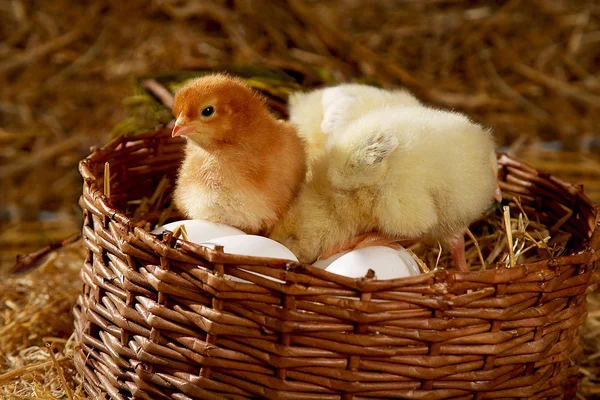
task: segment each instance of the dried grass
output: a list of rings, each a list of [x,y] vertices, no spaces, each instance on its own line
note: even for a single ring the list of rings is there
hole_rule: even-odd
[[[501,209],[497,206],[493,209],[483,218],[472,225],[467,233],[469,240],[465,240],[465,258],[470,269],[474,271],[492,268],[500,265],[508,268],[520,264],[533,262],[537,260],[560,256],[568,252],[572,245],[572,235],[562,230],[558,227],[550,234],[550,228],[534,221],[530,221],[518,198],[514,198],[508,204]],[[404,243],[413,255],[418,257],[421,262],[436,268],[453,268],[453,261],[451,253],[442,251],[441,246],[428,243],[418,242],[413,244]],[[566,209],[566,215],[570,215],[570,211]]]
[[[474,119],[494,128],[499,144],[512,155],[570,181],[583,183],[590,198],[600,202],[600,142],[597,131],[600,120],[600,80],[596,72],[600,51],[600,8],[595,1],[484,1],[467,3],[445,0],[359,2],[353,0],[312,2],[297,0],[274,2],[263,0],[218,0],[207,3],[166,0],[115,2],[96,0],[88,4],[58,0],[49,2],[16,0],[0,3],[0,252],[0,273],[12,265],[16,253],[26,253],[68,236],[81,227],[80,212],[76,204],[82,186],[75,165],[92,146],[107,142],[111,132],[129,132],[171,118],[160,106],[148,112],[149,100],[135,80],[168,72],[182,78],[191,74],[183,72],[226,64],[249,64],[291,68],[315,77],[314,81],[333,82],[356,77],[385,85],[406,85],[426,103],[467,112]],[[0,385],[2,398],[69,398],[59,374],[60,369],[69,383],[73,372],[66,343],[72,329],[70,308],[80,287],[77,273],[83,257],[77,244],[50,257],[47,265],[27,276],[4,278],[0,281]],[[509,216],[515,260],[561,250],[567,238],[560,235],[560,226],[543,228],[528,220],[526,210]],[[502,212],[497,209],[489,221],[473,226],[473,237],[467,243],[467,259],[476,268],[506,261],[507,240]],[[580,391],[582,398],[600,397],[600,294],[590,294],[589,319],[583,330],[584,355]],[[447,254],[415,248],[429,265],[444,264]],[[53,363],[44,343],[54,342],[57,363]],[[83,398],[79,388],[71,387],[73,399]],[[283,84],[279,96],[285,97],[292,87]]]
[[[72,392],[71,399],[86,399],[79,388],[71,387],[66,390],[65,382],[72,386],[75,371],[70,357],[72,350],[72,343],[70,339],[73,329],[71,310],[74,301],[80,290],[78,274],[84,255],[80,243],[52,254],[44,265],[26,276],[6,277],[0,282],[0,291],[2,298],[0,305],[0,397],[4,399],[14,399],[37,398],[44,399],[67,398],[68,389]],[[52,348],[46,348],[45,343],[52,344]]]

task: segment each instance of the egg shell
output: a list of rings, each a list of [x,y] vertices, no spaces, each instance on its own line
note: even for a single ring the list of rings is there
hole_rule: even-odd
[[[225,253],[249,256],[275,258],[293,261],[298,261],[295,255],[287,248],[281,244],[275,241],[265,237],[256,235],[244,235],[243,237],[237,235],[231,236],[220,237],[206,241],[207,244],[220,245]]]
[[[325,269],[334,262],[338,259],[351,251],[352,250],[347,250],[333,255],[328,258],[315,261],[312,265],[315,267],[322,269]]]
[[[326,271],[352,278],[357,278],[364,277],[371,268],[375,273],[375,278],[379,280],[384,280],[417,275],[421,273],[418,265],[409,253],[403,248],[397,250],[384,246],[372,246],[351,251],[336,260],[327,267]]]
[[[249,256],[274,258],[294,261],[298,261],[295,255],[287,248],[281,244],[275,241],[265,237],[254,235],[247,235],[243,236],[232,236],[222,237],[210,240],[205,244],[210,244],[223,246],[224,253]],[[248,271],[248,272],[265,278],[274,281],[281,283],[285,283],[284,281],[257,273]],[[250,282],[236,277],[230,276],[229,278],[234,281],[251,283]]]
[[[173,231],[180,225],[184,225],[190,242],[196,243],[200,243],[220,237],[240,235],[246,235],[244,232],[236,228],[221,224],[203,220],[182,220],[169,223],[153,230],[151,233],[156,234],[160,234],[166,230]]]

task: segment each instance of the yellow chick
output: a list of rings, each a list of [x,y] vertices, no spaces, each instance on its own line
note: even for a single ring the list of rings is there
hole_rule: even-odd
[[[332,138],[326,157],[319,158],[314,165],[313,180],[307,183],[285,217],[275,228],[272,238],[280,241],[294,252],[300,261],[312,263],[326,250],[339,245],[362,233],[376,231],[388,236],[438,240],[452,251],[457,268],[461,270],[467,269],[464,257],[464,234],[468,226],[483,214],[491,204],[496,186],[495,159],[489,156],[495,151],[491,132],[472,122],[465,115],[422,107],[388,106],[373,110],[354,120]]]
[[[184,161],[180,169],[174,193],[174,204],[189,218],[206,220],[226,224],[252,234],[269,233],[273,226],[288,209],[304,180],[306,170],[304,145],[291,124],[277,119],[268,111],[264,98],[255,92],[241,80],[224,75],[210,75],[192,81],[177,91],[174,100],[173,112],[177,118],[172,136],[184,136],[187,140]]]
[[[326,150],[326,144],[328,135],[346,125],[352,120],[374,109],[390,105],[416,106],[420,105],[419,101],[407,91],[402,89],[388,90],[361,84],[342,84],[332,87],[322,88],[307,92],[296,92],[291,94],[288,102],[290,122],[296,126],[299,134],[307,144],[308,180],[311,176],[312,165]]]

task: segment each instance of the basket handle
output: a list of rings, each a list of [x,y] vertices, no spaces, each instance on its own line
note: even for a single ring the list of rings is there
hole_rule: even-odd
[[[154,79],[147,79],[142,82],[142,86],[165,107],[172,110],[174,100],[174,96],[165,86]]]

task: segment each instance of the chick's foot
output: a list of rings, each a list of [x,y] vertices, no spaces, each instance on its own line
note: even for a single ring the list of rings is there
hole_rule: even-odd
[[[469,271],[466,261],[465,254],[465,248],[464,235],[460,234],[452,237],[447,242],[449,246],[452,253],[453,259],[456,267],[458,271],[465,272]]]

